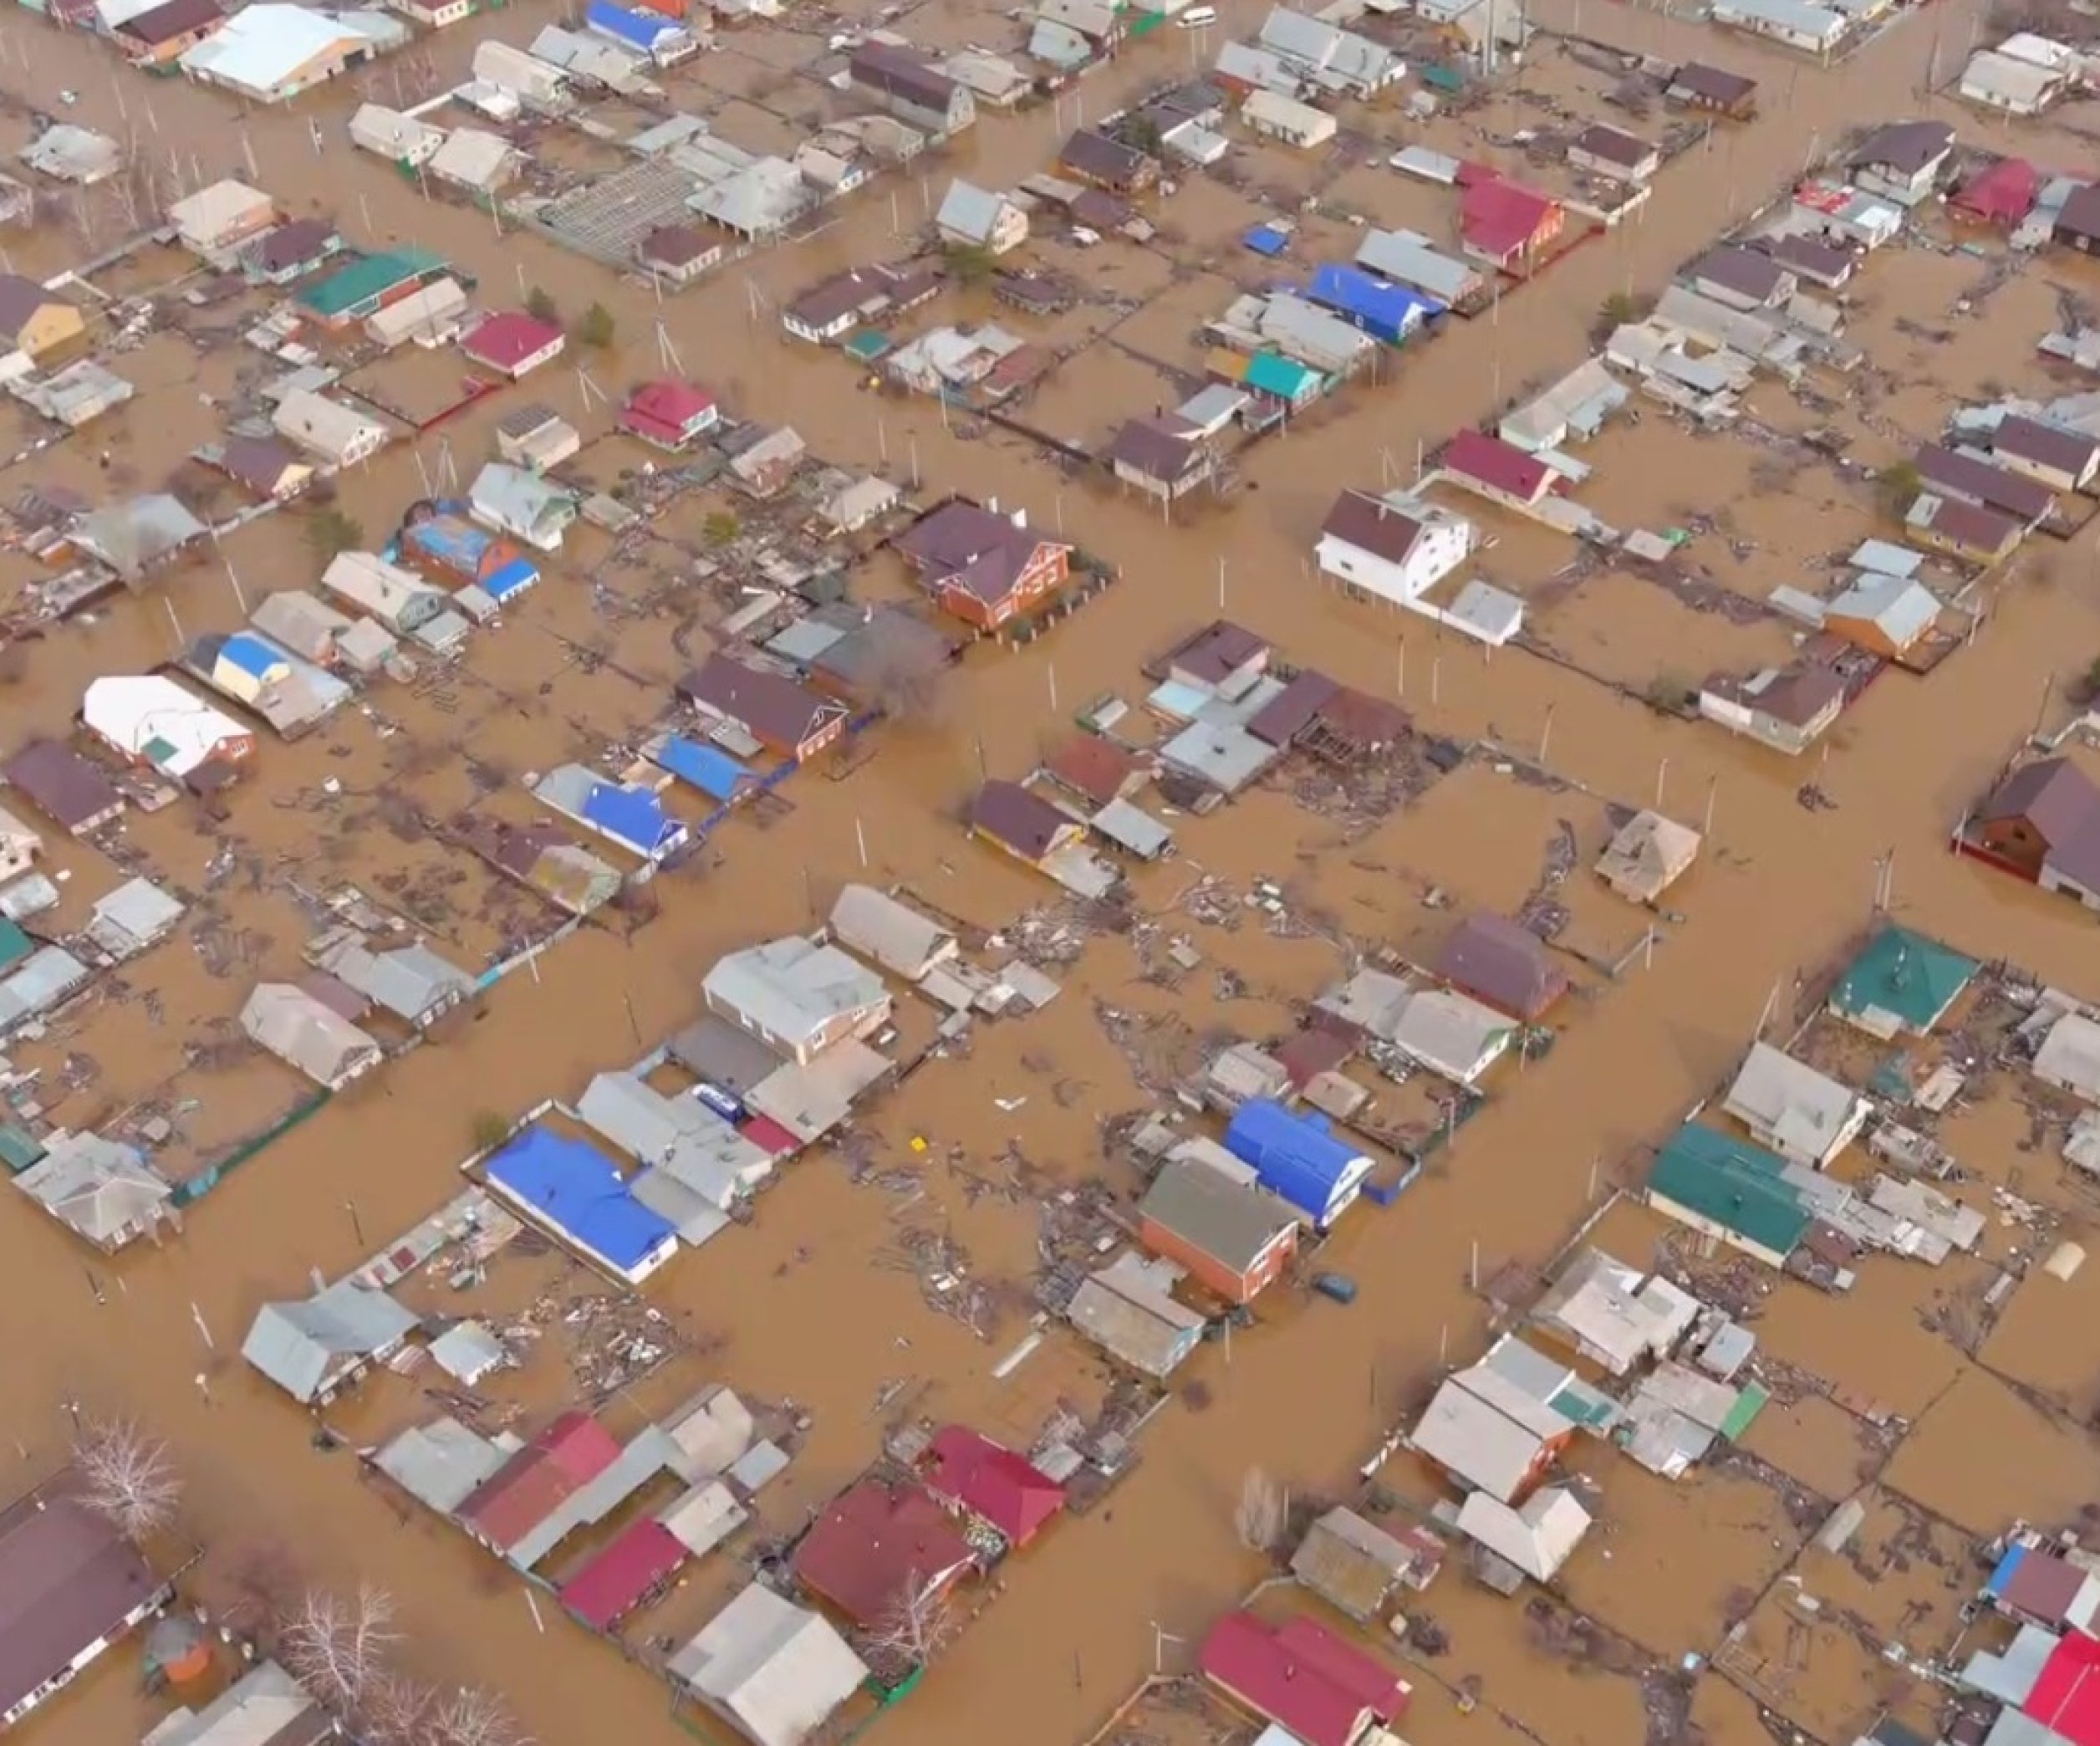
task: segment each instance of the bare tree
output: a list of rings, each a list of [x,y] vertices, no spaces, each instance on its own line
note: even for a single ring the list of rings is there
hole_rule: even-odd
[[[80,1480],[80,1501],[132,1540],[144,1539],[172,1524],[182,1493],[181,1481],[165,1441],[144,1431],[135,1420],[87,1420],[77,1434],[73,1452],[74,1468]]]
[[[1287,1498],[1283,1488],[1260,1468],[1250,1468],[1244,1477],[1235,1514],[1235,1529],[1242,1544],[1251,1549],[1266,1553],[1272,1550],[1282,1536],[1287,1514]]]
[[[944,1593],[915,1570],[908,1577],[869,1636],[870,1649],[904,1661],[914,1667],[925,1667],[953,1636],[960,1624]]]
[[[395,1606],[391,1595],[373,1585],[364,1583],[349,1600],[325,1590],[308,1589],[281,1622],[279,1651],[283,1665],[326,1707],[343,1717],[359,1718],[377,1699],[392,1700],[387,1667],[387,1655],[400,1635],[394,1627]]]
[[[500,1698],[479,1687],[458,1687],[449,1695],[437,1698],[426,1713],[421,1733],[415,1737],[415,1746],[532,1746],[532,1743]]]

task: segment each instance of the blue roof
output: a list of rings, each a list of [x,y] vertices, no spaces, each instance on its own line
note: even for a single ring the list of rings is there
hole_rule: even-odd
[[[1328,264],[1317,268],[1304,294],[1310,300],[1355,321],[1394,333],[1401,333],[1444,311],[1445,306],[1424,295],[1348,265]]]
[[[517,557],[498,565],[489,574],[480,578],[479,585],[492,598],[500,603],[534,585],[540,578],[535,565],[522,557]]]
[[[1224,1136],[1227,1150],[1256,1170],[1262,1185],[1292,1206],[1319,1220],[1331,1212],[1338,1192],[1364,1157],[1358,1149],[1334,1138],[1323,1117],[1296,1116],[1270,1099],[1254,1099],[1242,1105],[1234,1116]]]
[[[660,767],[712,799],[721,801],[731,800],[752,778],[746,767],[722,750],[680,736],[671,735],[655,754],[654,761]]]
[[[646,52],[650,51],[661,36],[678,28],[662,15],[640,13],[612,3],[610,0],[589,0],[586,16],[588,25]]]
[[[580,809],[584,819],[599,830],[629,845],[643,855],[654,855],[674,840],[682,827],[667,814],[657,796],[645,790],[626,788],[616,784],[599,783],[585,797]]]
[[[672,1224],[633,1197],[613,1161],[585,1141],[558,1135],[534,1124],[485,1162],[486,1176],[578,1243],[623,1271],[636,1267],[675,1235]]]
[[[1289,233],[1272,225],[1264,224],[1253,227],[1242,237],[1243,246],[1265,258],[1274,258],[1282,255],[1289,246]]]
[[[236,633],[227,636],[220,646],[217,658],[230,663],[254,679],[262,680],[274,668],[285,665],[283,654],[257,636],[245,633]]]
[[[2002,1596],[2030,1549],[2025,1544],[2016,1543],[2008,1546],[1992,1573],[1986,1585],[1986,1593],[1994,1597]]]

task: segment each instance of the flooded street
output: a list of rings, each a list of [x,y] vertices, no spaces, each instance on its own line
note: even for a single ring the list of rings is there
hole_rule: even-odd
[[[987,423],[953,430],[929,401],[859,392],[838,354],[787,340],[775,312],[824,271],[903,251],[879,186],[813,242],[762,252],[675,300],[660,315],[686,370],[746,417],[793,424],[815,454],[871,470],[913,457],[928,499],[961,491],[1064,528],[1120,579],[1025,651],[974,647],[935,710],[874,733],[873,755],[838,783],[805,770],[763,831],[732,824],[693,865],[658,881],[662,912],[629,934],[586,927],[530,975],[507,978],[474,1024],[349,1090],[196,1207],[166,1250],[83,1267],[84,1255],[25,1204],[0,1202],[0,1404],[24,1476],[60,1458],[68,1403],[136,1415],[170,1437],[189,1483],[186,1524],[215,1564],[288,1558],[309,1580],[372,1580],[398,1596],[415,1668],[505,1692],[543,1746],[676,1741],[663,1687],[557,1617],[543,1639],[519,1583],[435,1520],[397,1516],[237,1354],[257,1305],[298,1294],[456,1192],[477,1117],[570,1095],[691,1019],[701,977],[722,951],[813,922],[848,880],[901,885],[989,929],[1047,888],[966,839],[958,806],[985,774],[1019,776],[1090,699],[1133,692],[1139,661],[1200,624],[1226,615],[1303,666],[1397,701],[1425,731],[1541,760],[1572,786],[1548,791],[1480,762],[1359,834],[1266,789],[1177,825],[1180,854],[1134,881],[1141,909],[1165,912],[1201,873],[1287,887],[1291,907],[1402,950],[1444,923],[1421,899],[1432,886],[1513,908],[1535,881],[1546,835],[1581,807],[1587,861],[1604,804],[1712,808],[1712,845],[1669,903],[1684,913],[1615,979],[1592,978],[1562,1028],[1391,1208],[1362,1207],[1321,1263],[1361,1287],[1353,1307],[1301,1299],[1198,1360],[1209,1401],[1174,1404],[1146,1428],[1139,1465],[1100,1510],[1063,1523],[1017,1560],[990,1605],[878,1739],[961,1746],[984,1737],[1073,1746],[1155,1665],[1184,1666],[1201,1632],[1268,1570],[1232,1529],[1234,1498],[1250,1466],[1307,1498],[1341,1498],[1446,1353],[1465,1362],[1489,1331],[1469,1281],[1557,1250],[1596,1194],[1639,1180],[1661,1139],[1731,1070],[1776,986],[1782,1011],[1868,924],[1880,858],[1892,855],[1897,919],[2100,996],[2100,947],[2090,914],[1950,855],[1949,834],[2037,714],[2046,692],[2100,656],[2100,542],[2089,531],[2044,576],[2016,568],[1973,644],[1929,679],[1885,673],[1832,734],[1814,770],[1635,701],[1659,666],[1698,678],[1726,662],[1784,658],[1773,625],[1730,643],[1709,618],[1623,573],[1541,615],[1555,647],[1625,690],[1350,601],[1307,574],[1307,555],[1335,490],[1380,476],[1573,365],[1613,294],[1652,294],[1731,217],[1747,216],[1827,146],[1869,119],[1934,113],[1970,129],[1975,117],[1914,93],[1931,63],[1966,51],[1981,0],[1935,0],[1843,65],[1826,69],[1608,0],[1547,0],[1538,25],[1671,58],[1696,55],[1763,81],[1764,110],[1710,160],[1670,167],[1639,217],[1243,457],[1240,494],[1177,527]],[[604,538],[580,529],[501,632],[433,689],[380,692],[299,743],[262,746],[225,830],[242,868],[216,907],[222,962],[181,943],[146,962],[157,1004],[110,1003],[89,1044],[127,1084],[172,1080],[200,1105],[187,1131],[200,1151],[250,1131],[269,1115],[270,1081],[230,1051],[192,1065],[260,977],[283,973],[305,932],[288,886],[413,880],[387,807],[449,817],[478,794],[477,768],[513,787],[564,759],[596,760],[661,714],[667,687],[706,650],[675,647],[668,616],[606,611],[588,579]],[[810,1509],[868,1463],[883,1430],[874,1383],[916,1380],[920,1411],[1025,1439],[1066,1385],[1047,1356],[992,1376],[1026,1315],[982,1340],[867,1263],[899,1213],[820,1150],[735,1228],[645,1289],[696,1341],[706,1375],[813,1412],[786,1497]],[[420,197],[344,137],[349,91],[232,125],[222,96],[174,80],[113,74],[104,44],[12,23],[0,79],[13,106],[81,94],[68,119],[120,132],[119,105],[206,181],[245,166],[292,212],[443,253],[495,307],[543,288],[566,313],[602,301],[619,336],[584,393],[566,359],[529,390],[592,436],[610,423],[603,396],[658,370],[646,293],[537,238]],[[1130,942],[1090,942],[1047,1010],[979,1030],[967,1059],[935,1060],[864,1124],[891,1160],[913,1141],[984,1161],[1009,1145],[1076,1184],[1104,1173],[1100,1122],[1146,1104],[1096,1006],[1249,1035],[1282,1029],[1347,966],[1329,940],[1176,923],[1246,993],[1226,999],[1205,971],[1170,992],[1144,981]],[[1844,1299],[1775,1288],[1760,1330],[1768,1344],[1948,1434],[1905,1447],[1888,1483],[1979,1536],[2089,1498],[2092,1453],[1925,1328],[1945,1277],[1878,1262]],[[1647,1657],[1711,1654],[1721,1613],[1751,1618],[1751,1639],[1775,1627],[1750,1611],[1799,1539],[1772,1488],[1731,1470],[1670,1487],[1618,1463],[1602,1530],[1560,1585]],[[1643,1738],[1641,1692],[1631,1677],[1545,1650],[1551,1622],[1454,1572],[1427,1596],[1449,1653],[1411,1673],[1414,1744],[1625,1746]],[[10,744],[64,732],[87,681],[167,659],[173,620],[188,633],[234,622],[229,595],[311,585],[297,518],[277,516],[185,567],[156,599],[57,630],[0,696]],[[1656,413],[1598,444],[1588,501],[1618,526],[1666,526],[1675,507],[1728,507],[1748,572],[1870,533],[1865,499],[1812,477],[1797,496],[1760,496],[1740,449],[1686,437]],[[232,341],[201,360],[166,335],[128,360],[140,396],[94,434],[150,490],[216,422],[204,398],[252,365]],[[1833,1504],[1857,1483],[1858,1450],[1820,1396],[1776,1408],[1740,1456]],[[1811,1554],[1832,1609],[1910,1617],[1944,1600],[1923,1560],[1905,1585],[1861,1577],[1876,1548],[1909,1532],[1900,1501],[1878,1502],[1848,1560]],[[159,1712],[134,1690],[127,1651],[29,1724],[48,1746],[112,1746]],[[1024,1284],[1037,1262],[1030,1211],[935,1184],[940,1217],[983,1274]],[[1044,168],[1058,123],[1048,113],[988,117],[935,169],[1002,187]],[[153,865],[201,890],[220,830],[200,813],[134,814],[131,841]],[[423,493],[408,444],[343,478],[339,506],[375,539]],[[1901,392],[1880,410],[1920,438],[1975,381],[1947,382],[1922,341],[1913,356],[1876,350]],[[1091,351],[1027,413],[1056,434],[1098,441],[1123,388],[1095,393]],[[1836,1649],[1801,1677],[1833,1746],[1874,1699]],[[1089,115],[1173,69],[1182,39],[1133,47],[1080,89]],[[436,76],[464,76],[470,32],[526,41],[555,8],[529,0],[433,41]],[[1691,1718],[1714,1746],[1767,1738],[1752,1704],[1709,1677]],[[2026,314],[2006,322],[1996,366],[1963,364],[2026,394],[2042,385]],[[1485,566],[1526,593],[1552,543],[1515,523]],[[91,442],[31,464],[38,483],[107,489]],[[2083,1415],[2097,1367],[2082,1348],[2031,1385]],[[1168,278],[1137,250],[1045,253],[1087,275]],[[442,428],[470,471],[510,404],[476,408]],[[445,942],[477,965],[507,934],[501,913],[468,917]],[[1666,1228],[1621,1206],[1612,1246],[1637,1264]],[[1906,308],[1915,253],[1876,263],[1873,296]],[[1639,938],[1639,919],[1585,893],[1576,925]],[[1990,1173],[2016,1147],[2010,1123],[1963,1140]],[[1918,319],[1940,319],[1958,286],[1917,293]],[[1223,24],[1251,29],[1266,9],[1224,0]],[[1837,803],[1805,809],[1796,790],[1811,779]],[[33,572],[0,557],[0,593]]]

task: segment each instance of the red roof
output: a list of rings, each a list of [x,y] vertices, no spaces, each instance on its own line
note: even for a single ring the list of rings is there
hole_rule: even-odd
[[[997,1529],[1013,1545],[1023,1544],[1064,1507],[1064,1488],[1024,1458],[966,1427],[951,1425],[940,1430],[929,1447],[925,1472],[927,1488],[937,1498],[952,1500]]]
[[[971,1549],[933,1498],[920,1485],[893,1487],[866,1478],[835,1498],[794,1549],[793,1568],[798,1581],[859,1626],[880,1626],[910,1586],[940,1588],[973,1558]]]
[[[696,385],[671,379],[647,382],[632,391],[622,411],[626,422],[680,435],[716,405],[713,396]]]
[[[1982,221],[2010,227],[2016,225],[2031,212],[2039,197],[2041,182],[2040,172],[2024,159],[2001,159],[1968,180],[1955,196],[1951,203],[1965,214]]]
[[[1382,1723],[1391,1721],[1407,1704],[1410,1687],[1369,1654],[1357,1650],[1307,1616],[1294,1617],[1278,1630],[1248,1613],[1236,1612],[1220,1621],[1204,1641],[1199,1661],[1205,1676],[1262,1717],[1277,1723],[1306,1746],[1352,1746],[1366,1711]]]
[[[1503,261],[1534,240],[1555,208],[1557,203],[1546,196],[1505,181],[1482,181],[1465,189],[1461,200],[1461,231],[1465,244],[1496,260]]]
[[[1528,502],[1541,495],[1555,476],[1552,467],[1506,442],[1471,429],[1463,429],[1455,435],[1445,451],[1443,464],[1447,469]]]
[[[2052,1653],[2025,1705],[2025,1713],[2075,1746],[2100,1746],[2100,1642],[2075,1632],[2064,1637]]]
[[[457,1512],[459,1519],[489,1544],[506,1551],[518,1544],[577,1490],[610,1467],[620,1453],[620,1444],[589,1414],[572,1411],[556,1418],[532,1442],[512,1455],[471,1494]]]
[[[651,1517],[636,1519],[588,1561],[557,1592],[561,1604],[594,1631],[608,1631],[679,1569],[689,1555],[687,1549],[660,1522]]]
[[[520,312],[504,312],[483,319],[461,343],[461,349],[469,358],[507,374],[512,372],[551,347],[558,345],[564,337],[559,327]]]
[[[800,1150],[803,1142],[781,1124],[768,1117],[758,1116],[751,1118],[738,1131],[742,1136],[774,1157],[788,1156]]]

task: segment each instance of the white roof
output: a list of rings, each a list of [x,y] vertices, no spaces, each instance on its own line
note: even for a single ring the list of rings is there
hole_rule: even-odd
[[[88,1241],[107,1248],[133,1240],[161,1216],[173,1192],[171,1185],[151,1169],[135,1149],[94,1134],[63,1133],[50,1136],[44,1157],[13,1177],[15,1186]]]
[[[1623,894],[1639,901],[1651,901],[1692,865],[1703,840],[1698,832],[1651,810],[1644,810],[1633,818],[1615,835],[1597,863],[1598,874]]]
[[[841,944],[907,980],[915,981],[940,959],[955,954],[956,937],[940,925],[884,892],[864,885],[849,884],[842,890],[828,919],[830,931]]]
[[[1532,1323],[1573,1345],[1586,1357],[1617,1376],[1623,1376],[1646,1358],[1664,1356],[1698,1315],[1697,1301],[1659,1277],[1643,1286],[1640,1271],[1599,1250],[1588,1248],[1575,1257],[1533,1307]]]
[[[1506,1049],[1514,1028],[1509,1018],[1455,990],[1436,988],[1417,993],[1409,998],[1389,1031],[1389,1040],[1399,1049],[1435,1074],[1468,1085]]]
[[[879,978],[838,948],[791,936],[725,954],[707,973],[702,984],[706,993],[757,1022],[771,1035],[793,1042],[808,1039],[838,1017],[882,1003],[888,998]]]
[[[2053,1024],[2036,1054],[2034,1065],[2037,1076],[2068,1090],[2089,1102],[2100,1103],[2100,1024],[2079,1013],[2066,1013]]]
[[[480,189],[492,188],[503,181],[516,153],[509,140],[496,134],[466,125],[454,130],[428,161],[431,174],[463,186]]]
[[[227,179],[213,184],[168,207],[168,217],[185,237],[208,244],[228,231],[245,223],[258,208],[274,210],[271,197],[237,180]]]
[[[1857,1118],[1861,1100],[1851,1089],[1761,1041],[1754,1044],[1723,1105],[1727,1113],[1766,1136],[1786,1156],[1806,1161],[1822,1162]]]
[[[1338,129],[1334,118],[1324,111],[1287,94],[1259,88],[1250,94],[1242,105],[1242,115],[1251,125],[1302,135],[1315,142],[1331,137]]]
[[[323,586],[364,610],[387,619],[397,616],[419,596],[432,592],[421,577],[368,552],[353,551],[342,553],[331,560],[323,577]]]
[[[247,729],[169,678],[147,675],[103,676],[90,682],[84,697],[83,717],[89,729],[123,752],[178,778],[186,776],[216,756],[222,744],[252,739]]]
[[[346,54],[364,41],[362,33],[326,15],[304,7],[264,0],[231,16],[213,36],[182,54],[180,62],[186,70],[258,93],[271,94],[313,62],[334,54]]]
[[[145,1738],[140,1746],[268,1746],[316,1707],[312,1698],[290,1674],[273,1660],[256,1666],[200,1712],[181,1708],[160,1722]]]
[[[1462,1483],[1501,1498],[1513,1495],[1531,1473],[1547,1438],[1486,1399],[1473,1386],[1485,1376],[1501,1383],[1504,1379],[1478,1368],[1446,1379],[1410,1436],[1414,1447]],[[1504,1390],[1515,1394],[1514,1386],[1503,1383]]]
[[[758,1746],[801,1746],[859,1687],[869,1672],[829,1622],[755,1582],[747,1586],[671,1659],[673,1675],[734,1722],[742,1733]]]
[[[1560,1487],[1541,1490],[1516,1510],[1478,1492],[1468,1497],[1459,1514],[1459,1529],[1537,1581],[1551,1580],[1586,1534],[1593,1519],[1571,1493]]]
[[[418,119],[381,105],[367,103],[358,108],[349,125],[353,141],[364,149],[393,159],[411,162],[424,162],[445,139],[444,131]]]
[[[327,458],[339,457],[376,434],[384,436],[387,427],[380,421],[317,392],[303,388],[292,390],[279,401],[273,415],[273,426],[280,435]]]

